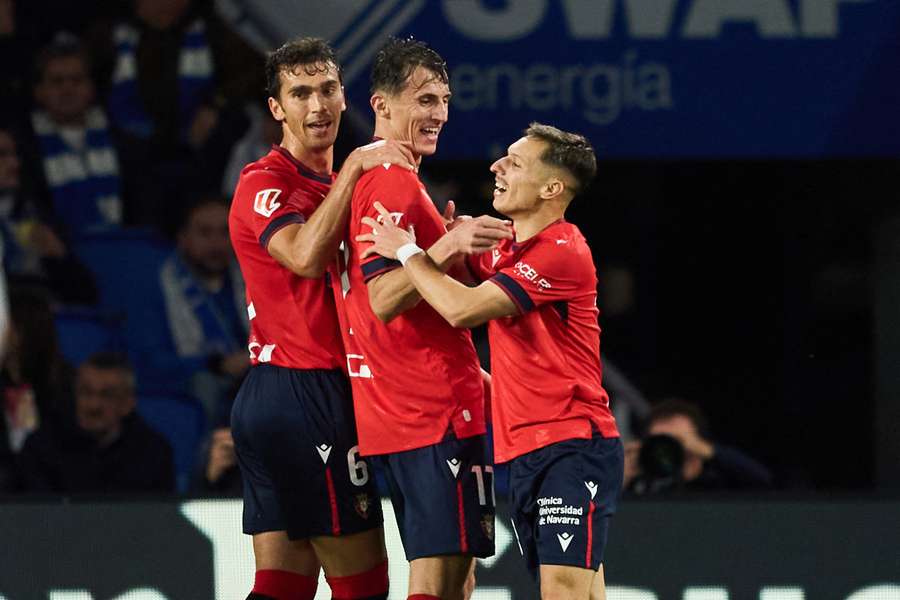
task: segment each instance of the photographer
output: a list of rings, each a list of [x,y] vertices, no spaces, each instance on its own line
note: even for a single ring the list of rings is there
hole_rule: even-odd
[[[772,476],[767,468],[737,449],[708,441],[706,418],[696,405],[679,399],[668,399],[654,406],[648,418],[645,438],[628,443],[625,448],[625,472],[624,487],[627,493],[639,495],[673,491],[712,491],[769,489],[772,485]]]

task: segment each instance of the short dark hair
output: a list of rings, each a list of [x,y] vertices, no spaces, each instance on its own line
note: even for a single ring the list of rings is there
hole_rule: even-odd
[[[197,211],[210,205],[219,206],[230,210],[230,199],[214,193],[209,193],[200,196],[195,200],[185,203],[182,207],[177,219],[177,232],[183,232],[187,227]]]
[[[709,435],[708,424],[707,418],[698,405],[680,398],[666,398],[652,407],[647,419],[647,425],[649,427],[654,422],[668,419],[677,416],[684,416],[690,420],[700,435],[705,437]]]
[[[539,158],[546,164],[565,169],[576,179],[574,194],[578,195],[588,187],[596,174],[597,166],[596,156],[593,147],[587,138],[579,134],[564,131],[552,126],[536,122],[532,122],[524,132],[525,136],[535,138],[547,143],[548,147]]]
[[[315,37],[301,37],[289,41],[267,55],[265,66],[267,92],[269,96],[277,99],[280,93],[281,85],[280,74],[285,71],[293,72],[302,67],[307,74],[312,75],[327,71],[327,66],[331,65],[336,68],[340,82],[342,79],[342,70],[336,58],[334,49],[323,39]],[[320,65],[326,65],[325,69]]]
[[[425,43],[411,37],[403,39],[391,37],[376,55],[371,74],[371,84],[370,91],[374,93],[380,91],[393,96],[400,93],[405,89],[408,79],[417,67],[423,67],[432,73],[443,83],[449,83],[449,78],[446,62],[439,54]]]
[[[63,32],[57,35],[55,39],[39,51],[35,59],[34,68],[35,83],[40,83],[43,79],[45,70],[51,61],[68,58],[77,58],[81,60],[90,78],[92,65],[90,56],[85,46],[74,35]]]
[[[99,351],[88,356],[80,366],[88,366],[100,370],[111,370],[118,371],[124,374],[129,393],[135,392],[135,377],[133,368],[126,355],[120,352],[104,351]]]

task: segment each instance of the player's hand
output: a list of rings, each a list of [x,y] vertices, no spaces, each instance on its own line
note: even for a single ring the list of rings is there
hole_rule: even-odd
[[[376,167],[392,164],[415,172],[419,169],[411,149],[413,145],[409,142],[401,142],[394,140],[379,140],[368,145],[357,148],[349,155],[347,160],[358,165],[362,173]]]
[[[64,258],[67,254],[67,250],[65,245],[50,227],[42,223],[37,222],[30,228],[28,241],[30,246],[35,249],[41,257],[52,258]]]
[[[214,483],[220,479],[228,469],[232,468],[236,463],[236,458],[233,439],[229,428],[222,428],[214,431],[211,438],[210,447],[209,458],[206,471],[206,478],[210,483]]]
[[[463,215],[455,216],[455,202],[449,199],[442,215],[442,219],[448,232],[466,221],[473,219],[468,215]]]
[[[238,351],[227,355],[223,359],[221,365],[222,372],[233,377],[240,377],[250,366],[250,359],[245,351]]]
[[[450,230],[446,235],[451,237],[456,254],[479,254],[495,248],[499,242],[505,239],[512,239],[513,234],[511,221],[498,219],[487,215],[466,220],[459,223]]]
[[[390,213],[381,203],[376,201],[374,205],[380,216],[377,220],[367,216],[362,218],[362,223],[372,228],[370,232],[356,236],[356,241],[363,242],[369,242],[373,244],[362,252],[360,258],[364,259],[374,254],[378,254],[390,259],[396,259],[396,251],[403,245],[416,242],[412,224],[407,232],[396,226],[393,221]]]
[[[639,462],[639,456],[642,443],[640,440],[632,440],[624,444],[624,475],[623,488],[627,488],[635,478],[641,474]]]

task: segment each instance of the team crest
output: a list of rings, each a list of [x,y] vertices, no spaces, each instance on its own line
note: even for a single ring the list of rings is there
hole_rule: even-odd
[[[266,189],[257,193],[254,200],[254,211],[268,218],[282,205],[276,201],[282,192],[278,189]]]
[[[496,516],[493,514],[487,514],[481,517],[480,523],[483,531],[489,540],[494,541],[495,529],[494,521]]]
[[[369,496],[367,493],[361,493],[354,496],[354,507],[357,513],[364,519],[369,519],[369,511],[371,506]]]

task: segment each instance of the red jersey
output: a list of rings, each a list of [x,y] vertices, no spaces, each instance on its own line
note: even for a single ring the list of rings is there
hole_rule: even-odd
[[[354,241],[357,235],[370,229],[361,223],[363,216],[380,217],[373,203],[380,200],[401,228],[414,224],[418,246],[427,249],[446,232],[442,219],[417,176],[406,169],[391,166],[369,170],[358,181],[352,198],[348,237],[343,258],[342,281],[335,284],[353,394],[361,455],[393,453],[432,445],[442,440],[450,427],[459,439],[485,433],[483,390],[478,359],[468,330],[453,328],[424,301],[387,323],[382,323],[371,310],[366,281],[400,266],[399,262],[375,256],[360,263],[360,251],[369,245]]]
[[[284,148],[274,145],[269,154],[244,168],[239,180],[229,214],[230,237],[244,277],[250,323],[249,349],[252,364],[267,363],[295,369],[331,369],[343,367],[344,357],[334,299],[325,277],[314,279],[300,277],[279,264],[267,251],[267,245],[274,234],[287,225],[305,222],[322,202],[334,179],[334,173],[329,177],[319,175],[302,165]]]
[[[492,372],[492,413],[494,428],[494,456],[496,462],[505,462],[539,448],[567,439],[591,437],[593,429],[607,437],[619,437],[606,392],[601,385],[602,369],[601,365],[595,268],[589,247],[577,227],[560,219],[523,243],[505,240],[492,252],[470,257],[469,264],[478,277],[498,285],[515,303],[522,314],[490,321],[488,326]]]

